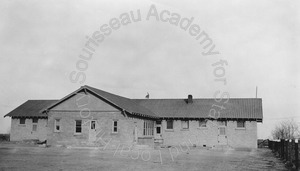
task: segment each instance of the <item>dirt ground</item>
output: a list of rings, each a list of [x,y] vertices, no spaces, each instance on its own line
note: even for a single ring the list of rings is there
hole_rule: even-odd
[[[116,150],[90,149],[81,149],[59,148],[52,147],[47,148],[27,146],[16,144],[0,144],[0,170],[68,170],[72,171],[77,170],[142,170],[164,170],[169,171],[173,170],[184,171],[190,170],[205,171],[211,170],[218,171],[224,171],[228,170],[232,171],[237,170],[243,171],[248,170],[286,170],[282,162],[275,158],[269,149],[245,150],[221,149],[210,149],[196,148],[188,150],[189,149],[181,149],[180,147],[155,150],[138,150],[128,151],[128,148],[122,147]]]

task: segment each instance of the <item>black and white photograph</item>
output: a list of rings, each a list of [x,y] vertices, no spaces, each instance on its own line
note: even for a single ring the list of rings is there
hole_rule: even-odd
[[[193,0],[189,1],[169,0],[81,0],[0,0],[0,96],[0,171],[135,171],[295,171],[300,170],[299,148],[300,130],[300,67],[300,1],[266,0]]]

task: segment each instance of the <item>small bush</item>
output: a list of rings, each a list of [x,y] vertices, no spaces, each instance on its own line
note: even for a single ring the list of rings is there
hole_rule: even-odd
[[[0,134],[0,142],[3,141],[10,141],[10,134]]]

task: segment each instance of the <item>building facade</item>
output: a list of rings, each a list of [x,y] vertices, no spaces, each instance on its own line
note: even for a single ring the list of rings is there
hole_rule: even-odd
[[[212,117],[211,113],[216,111],[215,105],[217,104],[215,99],[193,99],[191,95],[186,99],[130,99],[110,93],[88,86],[84,86],[59,100],[29,100],[5,116],[9,116],[12,118],[11,127],[11,141],[17,141],[29,139],[37,139],[41,141],[47,140],[47,144],[53,146],[93,146],[108,148],[116,148],[120,145],[134,146],[140,144],[151,146],[176,146],[180,145],[212,147],[221,146],[227,146],[235,148],[241,147],[252,148],[257,148],[257,123],[262,121],[262,99],[245,98],[235,99],[229,99],[219,107],[218,116]]]

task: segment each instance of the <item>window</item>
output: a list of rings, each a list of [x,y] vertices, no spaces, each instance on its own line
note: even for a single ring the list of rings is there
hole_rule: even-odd
[[[182,130],[183,129],[189,129],[189,121],[181,121]]]
[[[91,128],[89,129],[94,130],[95,130],[96,125],[96,121],[92,120],[91,122],[91,126],[90,124]]]
[[[173,129],[173,120],[167,120],[167,125],[166,129]]]
[[[154,121],[149,121],[145,120],[144,123],[143,135],[146,136],[153,136],[154,130]]]
[[[54,132],[60,132],[60,119],[55,119],[54,128]]]
[[[113,121],[113,127],[112,132],[114,133],[118,133],[118,121]]]
[[[161,121],[156,121],[156,134],[161,134]]]
[[[226,132],[225,127],[220,127],[219,130],[219,134],[222,135],[226,135]]]
[[[204,128],[208,127],[207,126],[207,120],[199,120],[199,127]]]
[[[37,131],[37,125],[35,123],[32,128],[32,131]]]
[[[222,126],[227,126],[227,121],[219,121],[219,125]]]
[[[82,120],[75,120],[75,133],[82,133]]]
[[[32,121],[33,125],[32,126],[32,131],[37,131],[37,128],[38,118],[33,118]]]
[[[245,128],[245,121],[237,121],[237,128]]]
[[[156,132],[157,134],[161,134],[161,127],[159,126],[160,127],[156,127]]]
[[[20,118],[20,124],[25,124],[25,118]]]
[[[38,123],[38,118],[33,118],[32,121],[34,123]]]

